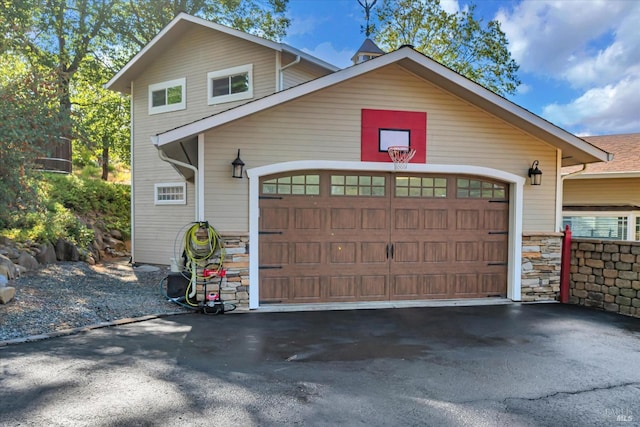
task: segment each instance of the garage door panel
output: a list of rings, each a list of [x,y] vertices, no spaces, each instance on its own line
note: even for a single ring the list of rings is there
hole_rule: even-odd
[[[424,221],[424,230],[447,230],[449,227],[449,211],[446,209],[423,209]]]
[[[351,276],[329,276],[327,290],[328,293],[327,298],[330,300],[334,300],[345,301],[356,300],[357,296],[357,289],[359,280],[357,276],[353,275]]]
[[[289,208],[275,207],[261,207],[260,223],[260,230],[285,230],[289,228]]]
[[[394,229],[398,229],[400,230],[405,229],[416,230],[420,228],[420,213],[418,209],[394,209]]]
[[[455,243],[455,262],[476,262],[480,260],[479,242],[475,241],[459,241]]]
[[[350,230],[356,229],[357,225],[357,218],[358,210],[354,208],[331,208],[330,211],[330,225],[331,229],[352,229]]]
[[[434,298],[443,299],[447,298],[449,293],[448,278],[448,274],[427,274],[423,276],[424,284],[423,290],[423,294],[425,298]]]
[[[367,264],[375,263],[378,264],[388,264],[388,258],[387,254],[388,246],[387,240],[376,242],[362,242],[360,246],[361,246],[361,259],[362,263]]]
[[[420,261],[419,242],[395,242],[394,245],[394,251],[393,260],[397,263],[416,263]]]
[[[261,260],[261,265],[277,265],[281,266],[284,265],[289,264],[289,244],[286,242],[261,242],[260,246]]]
[[[388,215],[388,210],[386,209],[363,208],[361,211],[361,228],[365,230],[389,230]]]
[[[483,242],[483,260],[487,262],[507,262],[507,246],[505,242],[501,241],[491,241],[487,242]]]
[[[290,278],[287,276],[284,277],[280,276],[274,277],[266,277],[262,279],[260,284],[261,296],[261,301],[266,303],[271,302],[277,302],[288,301],[290,298],[289,291],[290,293]]]
[[[422,274],[395,274],[392,279],[392,299],[415,299],[422,296]]]
[[[319,230],[322,226],[322,213],[320,208],[295,208],[294,213],[295,226],[296,230]]]
[[[449,263],[449,243],[445,241],[428,241],[424,242],[423,261],[429,263]]]
[[[314,302],[322,300],[321,289],[321,276],[310,276],[294,277],[292,281],[293,286],[291,287],[290,296],[291,299],[301,302],[305,300],[308,302]]]
[[[478,230],[480,223],[480,213],[476,210],[472,210],[458,209],[455,211],[456,223],[456,230]]]
[[[454,297],[461,297],[470,296],[478,294],[478,273],[471,273],[461,274],[459,273],[454,275]]]
[[[320,264],[322,261],[322,244],[318,242],[297,242],[293,244],[294,246],[294,259],[296,264]]]
[[[357,244],[354,242],[336,242],[329,244],[329,262],[333,264],[356,264],[357,260]]]
[[[508,211],[504,209],[499,210],[485,210],[483,214],[484,215],[483,222],[483,226],[484,230],[501,231],[506,231],[509,229],[504,227],[508,227]]]
[[[359,299],[372,301],[375,300],[389,300],[389,294],[388,281],[389,277],[388,274],[380,274],[376,275],[365,275],[361,276],[359,290]]]
[[[500,272],[482,274],[481,283],[481,292],[486,296],[506,296],[505,288],[503,283],[506,283],[506,274],[502,271],[498,271]]]

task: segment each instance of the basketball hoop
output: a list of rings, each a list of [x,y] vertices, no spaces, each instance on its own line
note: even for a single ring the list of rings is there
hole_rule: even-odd
[[[407,168],[407,164],[412,158],[415,154],[416,150],[407,146],[389,146],[388,149],[388,153],[394,164],[395,170],[403,170]]]

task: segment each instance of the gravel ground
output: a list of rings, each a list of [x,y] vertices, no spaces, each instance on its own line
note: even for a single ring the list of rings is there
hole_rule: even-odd
[[[8,284],[16,288],[16,297],[6,305],[0,305],[0,341],[51,333],[134,317],[185,312],[190,310],[167,301],[160,295],[160,282],[169,272],[168,267],[150,268],[146,266],[132,268],[127,259],[120,259],[93,266],[83,263],[64,262],[45,266],[39,271],[26,273]]]

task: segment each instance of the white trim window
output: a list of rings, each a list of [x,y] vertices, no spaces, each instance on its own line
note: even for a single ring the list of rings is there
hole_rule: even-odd
[[[207,73],[208,101],[208,105],[212,105],[240,100],[249,99],[253,97],[252,64],[249,64]]]
[[[154,185],[154,199],[155,205],[178,205],[176,204],[185,205],[186,203],[186,183],[182,182],[183,183],[158,183]]]
[[[571,229],[573,237],[619,240],[640,240],[640,211],[563,211],[563,227],[569,225]]]
[[[149,91],[148,95],[149,99],[149,115],[174,111],[186,109],[186,78],[181,78],[160,83],[149,85]]]

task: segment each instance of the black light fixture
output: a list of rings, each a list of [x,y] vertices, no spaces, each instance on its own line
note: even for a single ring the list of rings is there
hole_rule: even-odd
[[[236,158],[232,163],[233,168],[232,173],[232,177],[235,178],[243,178],[243,170],[245,163],[241,160],[240,155],[240,149],[238,149],[238,153]]]
[[[541,183],[542,171],[538,168],[539,162],[538,160],[535,160],[532,164],[531,168],[529,168],[528,175],[529,176],[531,185],[541,185]]]

